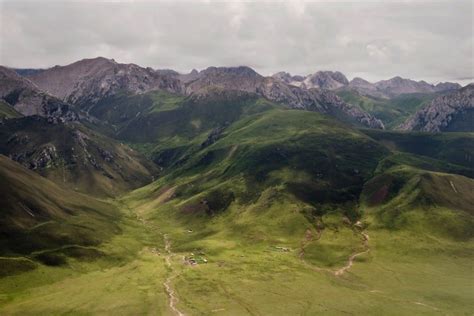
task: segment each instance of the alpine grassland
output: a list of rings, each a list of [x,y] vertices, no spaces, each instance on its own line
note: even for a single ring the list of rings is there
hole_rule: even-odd
[[[206,113],[197,108],[176,122],[181,125],[182,134],[155,129],[156,137],[164,142],[135,142],[135,148],[162,162],[164,168],[153,183],[114,198],[100,200],[63,189],[16,164],[1,160],[19,170],[2,178],[12,187],[23,180],[38,186],[35,192],[24,192],[31,200],[25,209],[16,200],[5,206],[22,215],[15,222],[15,230],[8,236],[17,240],[37,240],[35,247],[17,242],[1,260],[0,311],[3,315],[51,314],[266,315],[364,314],[369,315],[463,315],[472,312],[472,258],[474,254],[472,205],[474,205],[472,167],[464,158],[469,154],[472,135],[467,133],[445,136],[417,133],[378,132],[357,129],[318,113],[285,109],[257,99],[245,99],[239,111],[230,113],[216,105],[214,111],[222,111],[223,118],[210,122]],[[152,116],[181,109],[173,99],[148,112]],[[58,224],[57,219],[68,209],[73,213],[65,224]],[[44,210],[44,219],[32,218],[27,209]],[[51,191],[48,196],[58,196],[57,200],[45,200],[41,195],[44,190]],[[49,235],[42,235],[41,227],[50,226]],[[72,230],[63,231],[62,225],[71,225]],[[142,139],[149,132],[128,139]]]

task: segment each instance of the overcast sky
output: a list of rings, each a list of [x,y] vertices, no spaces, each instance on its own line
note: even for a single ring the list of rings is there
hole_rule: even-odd
[[[396,75],[433,82],[449,80],[465,82],[473,81],[473,0],[455,0],[429,1],[425,0],[399,1],[292,1],[278,2],[260,1],[256,2],[175,1],[164,2],[138,1],[103,2],[91,1],[16,1],[0,0],[0,64],[15,67],[47,67],[67,64],[80,59],[101,56],[112,58],[119,62],[132,63],[155,68],[170,68],[182,72],[214,66],[228,66],[247,65],[265,75],[284,70],[294,74],[306,74],[321,70],[340,70],[350,78],[360,76],[372,81],[389,78]]]

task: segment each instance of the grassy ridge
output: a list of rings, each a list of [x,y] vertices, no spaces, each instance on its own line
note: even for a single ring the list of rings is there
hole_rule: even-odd
[[[424,160],[429,158],[439,160],[446,164],[450,164],[472,169],[472,163],[474,155],[474,133],[434,133],[412,132],[412,133],[388,131],[362,130],[362,132],[385,146],[395,152],[402,152],[422,156]]]
[[[364,205],[369,209],[369,213],[377,218],[375,223],[387,228],[400,229],[407,229],[417,231],[421,234],[427,234],[464,240],[471,240],[474,233],[473,226],[474,222],[472,206],[474,202],[473,192],[474,188],[474,180],[458,175],[430,172],[405,166],[396,166],[375,177],[365,184],[363,193],[361,197]]]
[[[0,228],[1,234],[0,251],[2,255],[1,268],[1,275],[13,273],[17,268],[21,270],[25,264],[35,268],[35,262],[41,262],[52,266],[65,264],[68,256],[87,260],[102,255],[95,247],[121,231],[116,222],[120,215],[113,205],[90,197],[60,188],[55,184],[5,157],[0,155],[0,185],[2,189],[0,193]],[[16,266],[19,259],[23,264]]]

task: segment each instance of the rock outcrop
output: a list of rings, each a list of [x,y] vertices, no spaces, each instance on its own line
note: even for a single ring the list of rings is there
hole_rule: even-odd
[[[303,82],[305,87],[309,89],[312,88],[318,88],[323,89],[334,90],[348,85],[349,83],[348,79],[341,72],[335,71],[337,72],[327,71],[319,71],[315,73],[306,77]]]
[[[53,121],[71,121],[79,119],[76,112],[72,110],[71,106],[60,100],[42,91],[29,80],[19,75],[14,71],[0,65],[0,98],[14,108],[18,112],[26,116],[37,115],[45,117]]]
[[[155,165],[150,161],[128,147],[93,131],[83,126],[81,122],[69,122],[53,124],[43,117],[34,116],[5,120],[0,127],[0,153],[30,169],[62,185],[66,183],[73,189],[96,195],[110,196],[147,184],[158,171]]]
[[[31,75],[27,77],[41,89],[55,96],[64,101],[86,108],[94,104],[103,98],[121,92],[125,92],[137,94],[155,90],[163,90],[176,93],[181,93],[181,85],[176,72],[168,70],[161,71],[157,71],[150,68],[143,68],[134,64],[123,64],[115,62],[114,60],[99,57],[92,59],[85,59],[66,66],[57,66]]]
[[[281,72],[277,73],[272,76],[273,78],[281,81],[287,84],[308,89],[315,88],[333,90],[346,86],[350,83],[349,82],[345,75],[340,72],[336,71],[319,71],[315,73],[305,76],[292,75],[286,72]]]
[[[434,132],[447,131],[474,131],[474,122],[472,119],[474,112],[474,82],[467,86],[451,93],[437,97],[424,107],[418,111],[398,128],[402,130]],[[455,128],[454,124],[458,125]]]

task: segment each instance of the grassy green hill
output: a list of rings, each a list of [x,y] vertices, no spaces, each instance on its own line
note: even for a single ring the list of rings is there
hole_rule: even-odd
[[[99,200],[61,188],[52,182],[23,167],[4,156],[0,155],[0,222],[0,254],[0,275],[4,276],[19,271],[36,267],[39,262],[52,266],[66,264],[68,256],[87,259],[101,254],[95,247],[121,231],[116,223],[120,214],[114,205]]]
[[[246,116],[281,107],[255,95],[237,91],[231,91],[211,88],[198,95],[187,97],[178,96],[163,92],[153,92],[141,95],[132,95],[122,94],[104,99],[91,109],[90,114],[108,122],[113,128],[105,131],[109,135],[124,142],[153,159],[159,166],[167,168],[199,150],[208,137],[212,133],[216,136],[232,123]],[[91,127],[104,130],[102,126],[91,126]]]
[[[23,118],[6,120],[0,127],[0,153],[11,157],[25,166],[52,180],[61,185],[71,189],[99,196],[114,196],[134,188],[139,187],[152,181],[152,177],[158,172],[153,163],[125,145],[91,130],[78,123],[61,123],[55,124],[48,122],[46,118],[34,117],[25,117]]]
[[[431,164],[428,160],[433,159],[440,160],[446,169],[453,165],[468,168],[472,170],[473,166],[474,148],[474,133],[434,133],[412,132],[412,133],[389,131],[385,131],[363,130],[364,133],[385,146],[389,149],[395,152],[401,152],[419,156],[428,162],[424,168],[429,170]],[[472,173],[466,175],[473,177]]]
[[[365,184],[361,199],[371,215],[377,217],[373,224],[392,229],[419,230],[420,234],[424,233],[441,236],[450,237],[462,240],[471,240],[474,233],[473,211],[474,197],[474,180],[463,176],[436,172],[430,172],[402,165],[393,167],[376,176]]]
[[[307,203],[315,206],[324,203],[344,204],[357,201],[363,182],[370,177],[378,162],[388,151],[383,147],[361,133],[333,120],[316,113],[293,110],[273,110],[260,114],[252,115],[237,122],[225,129],[215,142],[207,146],[201,146],[200,150],[191,156],[186,156],[159,181],[168,185],[177,182],[176,194],[186,200],[205,199],[209,200],[207,205],[196,205],[198,211],[208,208],[210,213],[223,211],[230,200],[239,200],[245,203],[258,199],[259,195],[270,187],[278,187]]]

